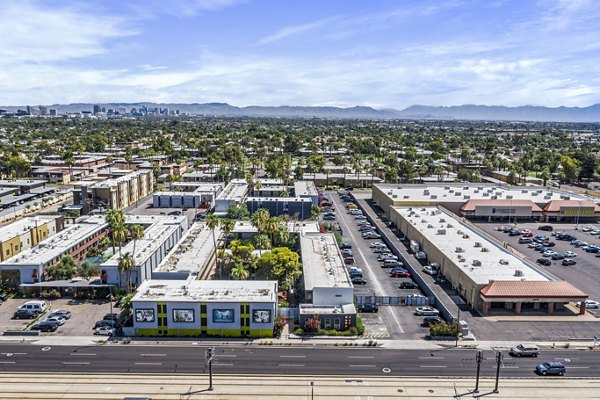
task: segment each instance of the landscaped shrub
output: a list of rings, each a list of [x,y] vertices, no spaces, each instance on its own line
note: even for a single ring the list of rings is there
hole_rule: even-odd
[[[458,328],[457,324],[442,323],[440,324],[435,324],[430,327],[430,336],[457,336]]]

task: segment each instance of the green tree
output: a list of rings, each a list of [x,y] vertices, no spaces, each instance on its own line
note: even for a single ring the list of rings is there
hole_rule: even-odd
[[[291,289],[294,282],[302,273],[298,254],[285,247],[279,247],[277,248],[273,248],[271,252],[263,254],[257,261],[257,267],[270,279],[277,279],[282,290],[287,290]]]
[[[265,231],[267,222],[270,217],[270,212],[266,209],[262,208],[253,213],[250,219],[252,224],[257,230],[257,236],[261,236]],[[259,247],[259,255],[262,247]]]
[[[128,293],[131,292],[131,281],[130,283],[131,276],[131,272],[135,267],[135,260],[133,256],[128,252],[119,256],[118,263],[117,265],[119,274],[121,281],[121,276],[125,275],[126,284]]]
[[[47,269],[47,274],[55,280],[71,280],[77,273],[77,266],[74,260],[71,256],[63,256],[59,262],[55,265]]]
[[[79,265],[78,269],[79,277],[80,275],[83,279],[88,280],[92,277],[97,275],[98,273],[98,266],[94,264],[87,260],[85,260]]]
[[[562,172],[564,179],[570,183],[573,183],[580,173],[581,169],[580,162],[576,159],[566,155],[563,155],[561,158],[560,163],[562,167]]]
[[[245,265],[241,262],[237,262],[232,269],[232,277],[236,280],[247,280],[250,275],[249,271],[248,270]]]
[[[135,258],[136,250],[136,242],[144,237],[144,227],[138,224],[133,225],[129,227],[129,232],[134,243],[132,256]]]

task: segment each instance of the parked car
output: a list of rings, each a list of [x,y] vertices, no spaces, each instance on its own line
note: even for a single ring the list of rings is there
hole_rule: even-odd
[[[344,249],[346,250],[341,250],[341,253],[343,257],[353,257],[353,252],[350,250]]]
[[[426,253],[422,251],[418,251],[417,253],[416,251],[415,257],[418,259],[426,259],[427,257]]]
[[[564,253],[564,257],[567,258],[573,258],[577,256],[577,254],[571,251],[567,251]]]
[[[433,325],[440,324],[444,322],[439,316],[427,316],[423,319],[422,326],[424,326],[429,327]]]
[[[117,328],[119,325],[118,321],[110,320],[99,320],[101,321],[97,321],[94,326],[94,329],[99,327],[106,326],[114,328]]]
[[[600,302],[592,300],[586,300],[585,302],[587,310],[588,309],[599,309],[600,307]],[[579,307],[581,306],[581,302],[577,302],[575,306]]]
[[[520,344],[510,349],[509,353],[514,356],[519,357],[525,356],[526,357],[537,357],[539,354],[539,349],[537,345],[533,344]]]
[[[512,230],[508,232],[508,235],[511,236],[520,236],[521,234],[521,232],[516,230]]]
[[[581,229],[582,232],[590,232],[594,230],[594,228],[590,226],[586,226]]]
[[[325,215],[324,217],[323,215],[323,220],[332,221],[336,219],[336,216],[334,215]]]
[[[545,362],[536,366],[535,372],[542,375],[558,375],[563,376],[566,372],[566,368],[561,362],[551,361],[549,362]]]
[[[547,257],[551,257],[558,253],[555,251],[550,249],[546,249],[542,254]]]
[[[559,253],[556,253],[551,256],[552,261],[553,260],[555,260],[555,261],[564,259],[564,255],[563,255]]]
[[[116,330],[115,328],[108,326],[100,326],[95,328],[93,333],[96,335],[112,336],[115,334]]]
[[[382,268],[390,268],[403,267],[403,263],[400,262],[396,260],[390,259],[385,259],[382,264]]]
[[[533,238],[534,241],[538,242],[542,243],[541,242],[547,241],[550,239],[544,235],[538,235]]]
[[[435,316],[439,315],[439,311],[436,309],[432,307],[427,306],[423,306],[421,307],[417,307],[414,313],[415,315],[422,316]]]
[[[17,309],[13,315],[12,319],[32,319],[36,318],[39,314],[39,312],[35,310],[25,309]]]
[[[353,257],[345,257],[344,260],[345,264],[354,264],[355,262],[355,258]]]
[[[364,271],[360,268],[356,267],[350,267],[349,270],[350,273],[358,273],[362,274],[363,272]]]
[[[50,321],[42,321],[31,326],[29,330],[38,330],[42,332],[51,332],[56,331],[59,325],[58,323]]]
[[[555,242],[550,241],[546,241],[542,242],[542,244],[544,247],[553,247],[555,246]]]
[[[374,232],[369,232],[367,233],[363,233],[362,236],[365,239],[380,239],[381,237],[382,236]]]
[[[109,313],[105,315],[104,314],[103,320],[110,320],[119,321],[120,317],[121,316],[117,313]]]
[[[368,303],[366,304],[358,304],[357,307],[357,311],[360,312],[370,312],[377,313],[378,311],[378,306],[374,304],[370,304]]]
[[[539,227],[538,228],[538,229],[544,231],[548,231],[552,232],[553,231],[553,227],[550,225],[543,225]]]
[[[369,247],[373,248],[383,246],[385,246],[385,244],[381,242],[374,242],[370,243]]]
[[[532,243],[533,241],[533,239],[528,237],[520,237],[518,241],[519,244],[525,244]]]
[[[537,263],[542,265],[545,266],[550,266],[551,264],[551,260],[547,258],[538,258],[536,261]]]
[[[436,267],[429,265],[427,265],[423,267],[423,272],[424,272],[430,275],[436,275],[438,272],[437,268],[434,268]]]
[[[418,289],[418,285],[412,281],[404,281],[400,283],[399,289]]]
[[[570,258],[566,259],[563,259],[562,264],[564,266],[571,266],[576,264],[576,261],[574,259]]]
[[[350,243],[346,242],[342,242],[339,247],[341,248],[339,249],[351,249],[352,247],[352,245]]]
[[[66,319],[59,316],[49,316],[44,319],[44,322],[55,323],[60,326],[61,326],[65,323]]]
[[[55,316],[61,316],[65,319],[67,319],[67,320],[71,318],[71,312],[67,310],[59,310],[61,309],[53,311],[48,315],[48,317]]]
[[[356,277],[351,279],[351,282],[356,285],[356,284],[361,285],[366,285],[367,283],[367,281],[363,278]]]
[[[390,272],[390,277],[410,277],[411,275],[408,271],[404,270],[395,270]]]
[[[48,305],[46,301],[40,300],[31,300],[33,301],[28,301],[17,308],[22,309],[26,309],[36,311],[39,313],[46,311]]]
[[[522,236],[526,238],[531,238],[533,237],[533,233],[529,231],[525,232],[522,232]]]

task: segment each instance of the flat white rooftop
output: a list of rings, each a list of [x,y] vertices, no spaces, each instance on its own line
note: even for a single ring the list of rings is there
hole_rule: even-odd
[[[94,188],[109,188],[117,185],[124,182],[127,182],[136,177],[147,174],[151,171],[147,170],[138,170],[117,178],[107,180],[103,182],[96,184]],[[115,173],[114,170],[110,172]]]
[[[24,234],[29,232],[37,226],[41,226],[47,223],[55,220],[59,218],[59,216],[39,216],[36,223],[35,217],[28,217],[15,222],[1,228],[0,231],[0,243],[5,241]]]
[[[192,273],[196,272],[204,266],[213,250],[212,231],[207,227],[205,223],[196,222],[186,233],[174,249],[170,252],[168,256],[155,270],[161,272],[170,272],[189,271]],[[221,231],[220,228],[215,228],[215,236],[219,237]]]
[[[491,280],[525,280],[546,281],[550,279],[536,270],[519,258],[469,227],[464,225],[450,214],[437,207],[393,207],[392,212],[398,213],[432,243],[436,248],[456,265],[477,284],[486,285]]]
[[[473,199],[501,199],[530,200],[536,203],[546,203],[552,200],[561,200],[567,197],[574,199],[586,199],[581,196],[540,187],[511,187],[494,185],[476,184],[461,184],[443,184],[439,185],[431,184],[418,185],[402,184],[380,184],[374,185],[396,203],[409,202],[425,202],[440,203],[457,202],[461,203]]]
[[[318,191],[313,181],[297,181],[294,183],[295,195],[298,196],[318,196]]]
[[[325,305],[301,304],[300,303],[299,308],[300,314],[311,314],[315,315],[326,314],[352,314],[357,312],[353,303],[349,304],[339,305],[330,305],[332,306]]]
[[[287,223],[288,229],[290,233],[319,233],[320,231],[319,223],[317,221],[297,222],[291,221]],[[257,233],[257,228],[249,221],[236,221],[232,233]]]
[[[334,234],[326,233],[311,234],[307,233],[300,237],[300,241],[304,281],[306,290],[312,290],[316,287],[353,287],[350,281],[349,276],[337,245]]]
[[[228,281],[196,280],[184,281],[162,280],[150,280],[141,284],[133,298],[132,301],[161,301],[194,302],[209,301],[218,302],[267,302],[271,303],[277,301],[277,281]]]
[[[259,202],[257,203],[266,202],[287,202],[312,203],[312,201],[310,198],[302,197],[248,197],[246,201],[249,202]]]
[[[233,180],[228,184],[222,192],[218,195],[217,200],[235,200],[239,202],[245,195],[248,189],[248,184],[242,181],[238,180]]]
[[[93,217],[80,223],[68,227],[58,234],[48,239],[43,241],[38,245],[21,253],[14,257],[1,263],[0,265],[42,265],[68,252],[68,250],[80,241],[90,237],[108,226],[103,219]]]

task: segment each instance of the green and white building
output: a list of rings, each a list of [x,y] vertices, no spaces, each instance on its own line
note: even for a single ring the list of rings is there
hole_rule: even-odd
[[[277,281],[252,281],[150,280],[141,284],[132,300],[133,320],[133,334],[137,336],[207,336],[230,337],[272,337],[277,303]]]

